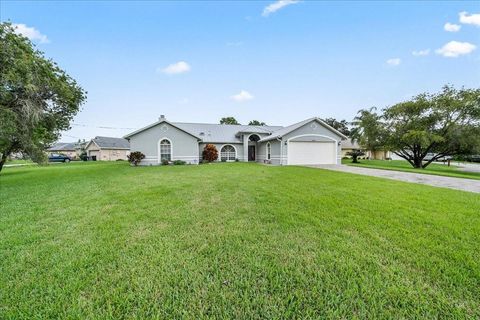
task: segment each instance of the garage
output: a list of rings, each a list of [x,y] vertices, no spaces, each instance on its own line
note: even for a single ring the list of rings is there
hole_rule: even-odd
[[[327,164],[336,164],[337,159],[336,152],[336,143],[328,141],[307,141],[309,142],[301,141],[290,141],[288,144],[288,165],[304,165]]]

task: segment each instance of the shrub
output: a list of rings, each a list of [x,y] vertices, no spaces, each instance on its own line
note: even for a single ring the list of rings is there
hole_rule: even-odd
[[[131,152],[128,156],[128,161],[132,164],[136,166],[141,162],[141,160],[145,158],[145,155],[142,153],[138,151],[134,151],[136,152]]]
[[[185,165],[186,163],[185,161],[181,160],[175,160],[174,162],[173,160],[173,165]]]
[[[162,165],[169,165],[169,161],[165,159],[164,158],[161,162]]]
[[[226,158],[222,158],[221,161],[222,162],[226,162],[227,161]]]
[[[204,160],[208,161],[209,162],[216,161],[218,158],[218,152],[214,144],[207,144],[204,149],[202,155]]]
[[[239,159],[237,158],[236,157],[235,162],[239,162]]]
[[[352,162],[354,163],[358,163],[358,158],[366,154],[361,150],[357,149],[355,149],[353,150],[348,152],[345,154],[352,157]]]

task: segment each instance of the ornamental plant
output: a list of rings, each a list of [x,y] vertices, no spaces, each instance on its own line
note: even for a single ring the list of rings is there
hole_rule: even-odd
[[[209,162],[216,161],[218,158],[218,152],[214,144],[207,144],[204,149],[202,154],[203,156],[203,160],[205,160]]]

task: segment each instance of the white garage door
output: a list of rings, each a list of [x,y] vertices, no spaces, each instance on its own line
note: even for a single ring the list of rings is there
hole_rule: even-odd
[[[337,157],[335,153],[335,142],[295,142],[291,141],[288,145],[288,164],[291,165],[319,164],[336,164]]]

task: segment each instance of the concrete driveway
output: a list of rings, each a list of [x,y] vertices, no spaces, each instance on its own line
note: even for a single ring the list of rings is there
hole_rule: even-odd
[[[343,165],[315,165],[310,167],[338,171],[356,174],[378,177],[402,181],[447,188],[471,192],[480,193],[480,180],[467,179],[423,174],[386,170],[365,168]]]

